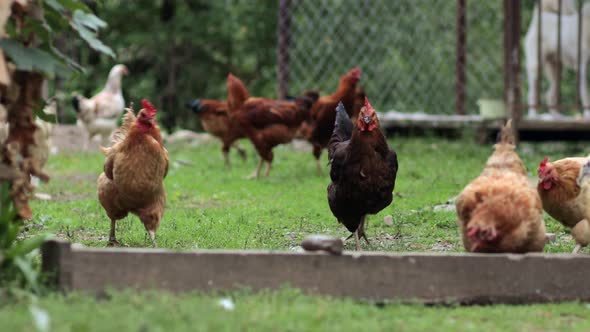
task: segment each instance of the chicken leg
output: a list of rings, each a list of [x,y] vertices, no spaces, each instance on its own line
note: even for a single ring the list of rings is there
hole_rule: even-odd
[[[264,162],[263,158],[262,160],[261,158],[258,166],[256,170],[250,175],[245,178],[247,179],[254,179],[259,177],[262,166]],[[270,165],[269,168],[270,170]]]
[[[577,254],[584,247],[588,246],[590,243],[590,224],[587,219],[583,219],[576,224],[571,230],[571,234],[577,244],[572,253]]]
[[[227,151],[223,151],[224,163],[227,168],[231,168],[231,165],[229,157],[229,152]]]
[[[365,231],[366,215],[362,217],[361,222],[357,230],[357,231],[359,234],[359,238],[364,238],[368,245],[370,245],[370,242],[369,242],[367,237]]]
[[[361,216],[361,221],[357,230],[345,239],[344,241],[349,240],[350,238],[354,236],[355,240],[355,242],[356,250],[360,251],[361,250],[360,245],[360,240],[362,237],[366,241],[369,246],[371,242],[369,242],[365,232],[365,223],[366,215],[362,217]]]
[[[155,231],[146,229],[149,237],[152,243],[152,245],[155,249],[157,246],[157,244],[155,238]]]
[[[361,247],[360,246],[359,234],[358,229],[353,233],[355,240],[355,247],[357,251],[362,251]]]
[[[233,145],[238,152],[239,155],[241,159],[245,161],[247,159],[247,155],[245,149],[243,149],[237,142]]]
[[[116,221],[113,219],[111,219],[111,227],[109,235],[109,241],[107,245],[108,246],[110,247],[115,246],[119,246],[120,244],[116,239],[115,231],[116,229]]]
[[[267,177],[269,174],[271,168],[272,162],[268,161],[267,162],[267,168],[266,168],[264,176]]]

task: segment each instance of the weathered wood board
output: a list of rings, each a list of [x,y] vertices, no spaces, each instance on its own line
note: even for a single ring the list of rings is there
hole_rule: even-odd
[[[306,293],[380,301],[393,301],[435,303],[521,303],[590,300],[590,285],[587,281],[590,271],[590,256],[562,254],[531,254],[523,255],[501,254],[488,255],[476,254],[399,254],[347,252],[343,255],[258,251],[213,251],[181,252],[159,249],[106,249],[72,247],[68,242],[48,241],[43,246],[43,270],[54,274],[54,281],[63,291],[87,291],[99,293],[106,289],[165,289],[173,292],[223,290],[245,287],[255,290],[280,288],[286,285],[302,289]]]
[[[478,115],[434,115],[419,113],[410,113],[388,112],[379,114],[379,119],[382,127],[387,128],[391,127],[433,129],[457,129],[469,127],[491,129],[497,130],[502,126],[505,120],[499,120],[485,119]],[[548,118],[538,117],[536,118],[523,118],[519,123],[519,130],[524,131],[590,131],[590,120],[586,119],[570,117],[556,118]]]

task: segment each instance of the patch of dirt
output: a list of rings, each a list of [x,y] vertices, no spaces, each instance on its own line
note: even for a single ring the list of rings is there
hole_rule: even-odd
[[[309,153],[313,150],[313,147],[308,141],[300,139],[294,139],[291,143],[292,148],[297,151]]]
[[[456,244],[444,241],[439,241],[430,248],[430,250],[437,252],[441,252],[456,251]]]
[[[55,233],[55,238],[60,240],[64,240],[72,242],[97,242],[101,243],[104,242],[105,246],[108,241],[108,234],[100,235],[82,231],[79,229],[75,230],[71,230],[59,232]]]

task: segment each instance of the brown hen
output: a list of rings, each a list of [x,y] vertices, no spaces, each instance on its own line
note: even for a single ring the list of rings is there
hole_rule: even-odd
[[[118,244],[115,234],[116,221],[125,217],[130,213],[137,215],[143,224],[154,246],[155,246],[155,235],[164,212],[166,198],[163,180],[167,174],[169,161],[167,151],[163,145],[160,131],[155,118],[156,110],[147,100],[143,100],[142,104],[144,108],[135,116],[132,110],[128,108],[122,127],[115,133],[111,148],[101,148],[106,156],[104,167],[104,172],[100,174],[97,183],[99,200],[111,221],[111,227],[109,237],[109,246]]]

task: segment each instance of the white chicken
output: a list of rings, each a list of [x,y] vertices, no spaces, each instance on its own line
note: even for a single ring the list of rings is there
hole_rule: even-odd
[[[108,76],[105,86],[101,92],[89,99],[76,93],[73,96],[72,103],[74,108],[78,114],[78,125],[82,125],[87,131],[89,136],[88,140],[92,139],[95,135],[100,135],[102,144],[106,146],[112,132],[117,129],[117,121],[124,109],[125,103],[122,92],[122,77],[128,75],[129,71],[125,65],[119,64],[113,67]]]

